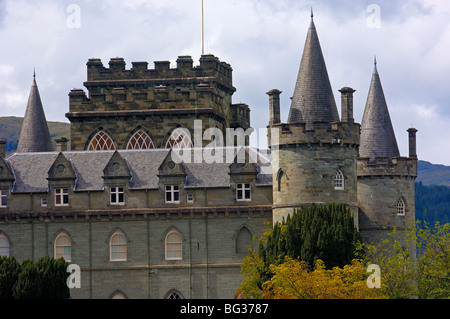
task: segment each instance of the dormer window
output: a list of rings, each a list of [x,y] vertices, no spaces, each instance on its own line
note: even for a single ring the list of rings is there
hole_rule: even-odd
[[[239,201],[251,201],[251,189],[250,184],[238,183],[240,184],[236,184],[236,200]]]
[[[180,202],[180,195],[179,186],[177,185],[166,185],[165,188],[165,199],[166,203],[179,204]]]
[[[122,187],[111,187],[110,190],[110,204],[113,205],[124,205],[124,188]]]
[[[55,189],[55,206],[68,206],[69,204],[69,192],[68,188],[57,188],[59,189]]]

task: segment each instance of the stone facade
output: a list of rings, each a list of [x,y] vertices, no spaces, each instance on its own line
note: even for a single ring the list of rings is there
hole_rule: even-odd
[[[14,256],[20,260],[45,256],[62,256],[81,267],[81,289],[71,289],[72,298],[233,298],[241,280],[240,267],[255,236],[261,236],[267,227],[284,219],[301,205],[336,203],[347,203],[364,241],[379,241],[395,228],[402,233],[415,221],[414,182],[417,175],[416,129],[408,129],[410,155],[404,158],[399,154],[378,72],[375,67],[362,124],[355,123],[353,116],[353,88],[345,87],[340,90],[342,111],[339,117],[314,24],[311,20],[304,52],[287,123],[282,122],[280,116],[280,90],[268,91],[270,115],[268,130],[269,154],[247,146],[249,138],[244,135],[238,147],[221,148],[211,137],[227,129],[247,131],[250,127],[250,110],[246,104],[233,104],[232,67],[211,55],[203,55],[195,68],[191,57],[180,56],[174,69],[168,61],[156,62],[154,69],[148,69],[148,62],[134,62],[128,71],[122,58],[112,58],[107,69],[98,58],[88,61],[87,95],[82,89],[71,90],[68,117],[71,122],[70,148],[67,139],[57,140],[57,152],[26,152],[5,156],[5,142],[0,140],[0,253]],[[225,133],[223,143],[235,146],[237,137]],[[182,134],[174,135],[181,127],[189,132],[189,140]]]

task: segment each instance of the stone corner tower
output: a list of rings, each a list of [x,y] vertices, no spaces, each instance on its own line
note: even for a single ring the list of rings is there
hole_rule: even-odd
[[[401,157],[397,144],[386,101],[375,61],[374,69],[361,126],[361,137],[358,162],[357,160],[359,221],[360,232],[363,240],[367,242],[376,242],[384,238],[396,228],[401,237],[404,236],[404,231],[415,223],[415,210],[414,183],[417,176],[416,129],[412,128],[408,129],[409,139],[409,157]]]
[[[22,126],[17,149],[17,153],[42,152],[50,152],[54,150],[48,127],[43,107],[34,73],[33,80],[30,92],[25,115]]]
[[[353,89],[347,87],[340,89],[342,100],[342,116],[340,120],[319,40],[312,16],[311,22],[308,31],[303,54],[293,96],[287,123],[281,123],[280,116],[280,91],[275,89],[268,92],[270,108],[270,120],[268,128],[269,141],[272,157],[273,183],[273,223],[280,222],[300,206],[312,204],[344,203],[348,205],[355,219],[357,226],[357,184],[356,165],[359,142],[360,124],[354,123],[353,114]]]

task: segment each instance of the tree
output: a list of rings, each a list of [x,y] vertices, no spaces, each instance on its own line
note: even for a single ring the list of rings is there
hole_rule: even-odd
[[[274,275],[269,282],[264,283],[263,298],[270,299],[365,299],[384,298],[378,290],[368,288],[366,283],[367,277],[366,268],[361,261],[354,259],[351,264],[344,266],[343,268],[337,267],[330,269],[326,269],[324,262],[319,259],[316,262],[314,270],[310,271],[309,265],[304,261],[296,260],[286,257],[285,262],[279,266],[271,265]]]
[[[14,257],[10,257],[2,256],[0,259],[0,299],[13,299],[12,289],[17,280],[20,270],[20,264]]]
[[[67,268],[68,264],[61,258],[56,260],[47,256],[39,259],[35,263],[31,260],[24,260],[21,264],[16,261],[14,257],[6,257],[0,258],[0,298],[13,299],[68,299],[70,296],[70,292],[66,282],[68,277]]]
[[[286,220],[281,223],[277,223],[266,231],[260,239],[257,252],[250,250],[250,254],[245,258],[241,267],[241,272],[244,279],[237,294],[243,298],[261,298],[263,294],[263,285],[272,279],[274,266],[282,265],[288,257],[291,260],[301,260],[311,268],[321,259],[328,268],[349,265],[358,253],[357,248],[360,247],[359,240],[359,234],[355,228],[353,218],[347,207],[342,204],[331,204],[326,206],[318,205],[305,206],[296,210],[292,216],[288,216]]]

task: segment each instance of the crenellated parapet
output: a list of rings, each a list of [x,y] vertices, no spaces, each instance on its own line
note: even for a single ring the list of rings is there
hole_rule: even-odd
[[[160,81],[165,78],[167,82],[177,82],[177,80],[189,78],[204,78],[213,77],[223,85],[231,90],[235,90],[232,86],[232,67],[227,63],[221,61],[213,55],[202,55],[200,59],[200,65],[194,66],[191,56],[179,56],[176,62],[176,68],[171,68],[170,61],[155,61],[153,70],[148,68],[148,62],[132,62],[132,69],[126,69],[126,63],[123,58],[112,58],[109,62],[109,68],[105,67],[100,59],[91,59],[87,62],[88,72],[88,77],[87,86],[91,85],[93,81],[113,81],[118,80],[122,81],[151,80],[156,80]]]
[[[410,177],[415,179],[417,176],[417,158],[405,157],[398,157],[392,158],[384,157],[374,158],[375,159],[367,158],[359,158],[357,162],[357,166],[358,178],[371,177],[393,176],[402,177]]]
[[[305,123],[294,123],[286,124],[284,123],[274,124],[270,126],[269,135],[269,146],[273,148],[277,146],[282,147],[293,145],[317,145],[326,146],[339,145],[343,147],[357,147],[359,144],[359,135],[360,125],[356,123],[342,122],[335,122],[330,125],[327,123],[315,123],[312,125],[308,125]],[[274,135],[276,133],[278,137]]]

